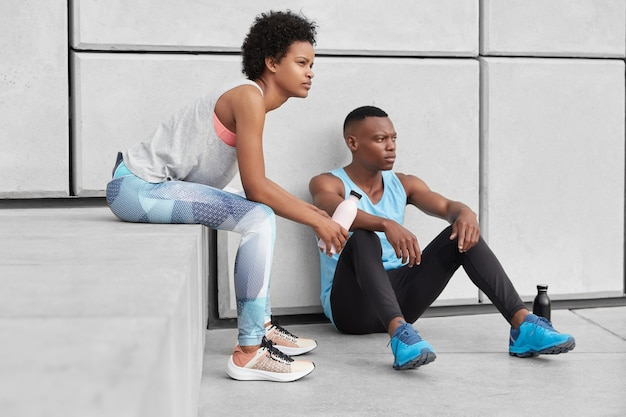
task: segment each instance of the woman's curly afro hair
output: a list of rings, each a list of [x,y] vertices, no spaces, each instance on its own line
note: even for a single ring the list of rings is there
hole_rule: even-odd
[[[278,11],[271,11],[257,16],[241,47],[243,59],[242,72],[251,80],[259,79],[265,68],[265,58],[272,57],[279,61],[286,55],[289,48],[293,42],[305,41],[315,45],[315,40],[317,25],[312,21],[307,20],[304,16],[295,14],[288,10],[284,12]]]

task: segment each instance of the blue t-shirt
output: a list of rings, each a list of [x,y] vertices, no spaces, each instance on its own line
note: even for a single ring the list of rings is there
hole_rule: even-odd
[[[384,189],[382,197],[377,204],[373,204],[366,194],[348,177],[343,168],[339,168],[329,172],[343,181],[345,193],[344,198],[348,198],[351,190],[358,192],[362,197],[357,204],[359,209],[373,215],[393,220],[400,224],[404,223],[405,208],[407,203],[407,197],[404,187],[394,172],[390,171],[382,171]],[[325,252],[320,252],[321,284],[321,302],[326,316],[333,322],[330,297],[336,266],[339,258],[338,253],[329,258]],[[380,239],[382,247],[382,260],[385,271],[399,268],[403,265],[401,258],[397,257],[394,249],[388,241],[384,232],[376,232]]]

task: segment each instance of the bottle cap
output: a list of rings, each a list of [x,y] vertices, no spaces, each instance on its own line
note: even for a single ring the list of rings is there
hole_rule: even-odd
[[[350,193],[350,195],[352,195],[356,197],[358,198],[356,199],[361,199],[362,197],[362,195],[357,192],[353,190],[351,190]]]
[[[537,290],[546,290],[548,289],[548,285],[546,284],[538,284],[537,286]]]

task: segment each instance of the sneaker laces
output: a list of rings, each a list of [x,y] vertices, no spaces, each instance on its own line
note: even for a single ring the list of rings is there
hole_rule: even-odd
[[[388,347],[392,340],[395,336],[399,340],[408,345],[412,345],[418,343],[422,341],[422,339],[417,331],[408,323],[404,323],[394,332],[394,336],[390,340],[387,345]]]
[[[271,325],[268,331],[272,330],[270,329],[275,329],[278,334],[283,338],[288,340],[294,343],[296,343],[297,339],[297,337],[286,329],[279,325],[277,320],[272,317],[271,321]]]
[[[274,343],[268,339],[264,336],[261,342],[261,347],[267,349],[271,359],[273,359],[287,363],[291,363],[295,360],[293,358],[274,347]]]
[[[536,327],[541,328],[547,330],[551,332],[557,332],[552,325],[552,323],[547,319],[541,316],[539,316],[535,315],[536,319],[532,316],[528,322],[535,325]]]
[[[541,334],[552,333],[560,333],[555,329],[554,329],[550,321],[545,318],[541,316],[534,315],[534,317],[526,317],[528,318],[524,321],[532,326],[532,329],[529,334],[532,335],[536,332]],[[519,329],[515,329],[511,328],[510,337],[510,343],[515,343],[521,332],[521,328]]]
[[[556,331],[553,327],[551,322],[547,319],[543,317],[539,316],[537,316],[537,321],[536,319],[535,324],[551,331]]]

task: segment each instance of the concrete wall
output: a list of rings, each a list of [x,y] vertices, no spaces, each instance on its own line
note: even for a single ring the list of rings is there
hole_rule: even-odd
[[[269,177],[299,197],[308,199],[307,182],[312,175],[344,164],[349,156],[340,136],[344,114],[360,104],[378,104],[390,114],[399,133],[400,157],[395,168],[420,175],[432,188],[452,198],[464,201],[480,213],[483,232],[525,298],[532,298],[537,282],[549,283],[552,298],[622,295],[624,290],[624,60],[626,56],[626,0],[555,0],[550,2],[502,0],[428,0],[419,2],[329,1],[243,1],[232,3],[207,0],[163,1],[84,0],[68,1],[3,2],[0,9],[3,48],[11,58],[0,60],[0,82],[11,86],[0,91],[0,142],[1,197],[103,196],[116,151],[142,140],[160,120],[216,84],[241,76],[238,49],[255,15],[273,8],[299,10],[319,23],[315,84],[307,100],[293,100],[268,115],[265,150]],[[279,218],[272,290],[275,313],[319,311],[317,264],[312,232],[308,228]],[[219,233],[220,313],[234,317],[231,271],[238,237]],[[461,271],[438,303],[476,302],[481,296]],[[424,247],[445,224],[409,209],[408,222]],[[72,135],[68,134],[68,78],[72,84]],[[67,39],[70,32],[69,69]]]
[[[3,1],[0,5],[0,150],[0,198],[43,197],[63,197],[69,195],[69,134],[68,67],[67,2],[63,0],[22,1]]]

